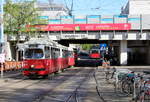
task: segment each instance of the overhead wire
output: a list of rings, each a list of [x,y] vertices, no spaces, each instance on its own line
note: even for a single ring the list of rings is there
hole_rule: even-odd
[[[84,0],[63,0],[65,5],[66,5],[66,7],[68,10],[70,15],[78,13],[80,11],[86,14],[86,12],[94,13],[94,14],[98,13],[96,14],[105,13],[109,13],[109,14],[114,12],[115,11],[119,10],[117,9],[119,8],[114,8],[117,6],[113,6],[119,4],[117,2],[117,4],[113,1],[115,0],[109,1],[108,2],[105,0],[91,0],[93,1],[89,0],[85,0],[87,1],[85,3]],[[113,12],[112,9],[112,7],[113,8]],[[83,4],[84,2],[84,6]],[[104,11],[106,12],[103,12]]]

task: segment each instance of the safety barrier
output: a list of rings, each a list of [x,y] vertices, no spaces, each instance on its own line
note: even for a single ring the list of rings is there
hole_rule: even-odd
[[[4,69],[3,67],[4,71],[17,70],[21,69],[23,65],[23,62],[19,61],[6,61],[3,65]],[[0,67],[1,69],[1,65]]]

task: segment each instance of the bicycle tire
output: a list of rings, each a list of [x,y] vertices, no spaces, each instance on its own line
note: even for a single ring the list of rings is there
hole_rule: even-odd
[[[122,92],[126,94],[128,97],[131,93],[131,87],[132,87],[130,83],[129,84],[126,80],[124,81],[123,81],[121,86]]]

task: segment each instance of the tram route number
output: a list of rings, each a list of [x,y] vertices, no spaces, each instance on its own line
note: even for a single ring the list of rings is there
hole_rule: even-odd
[[[88,38],[88,35],[86,34],[62,34],[61,37],[63,39],[83,39]]]

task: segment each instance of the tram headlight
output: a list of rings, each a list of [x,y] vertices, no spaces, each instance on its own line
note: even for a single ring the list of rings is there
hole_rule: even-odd
[[[32,65],[31,64],[31,68],[34,68],[36,66]]]

